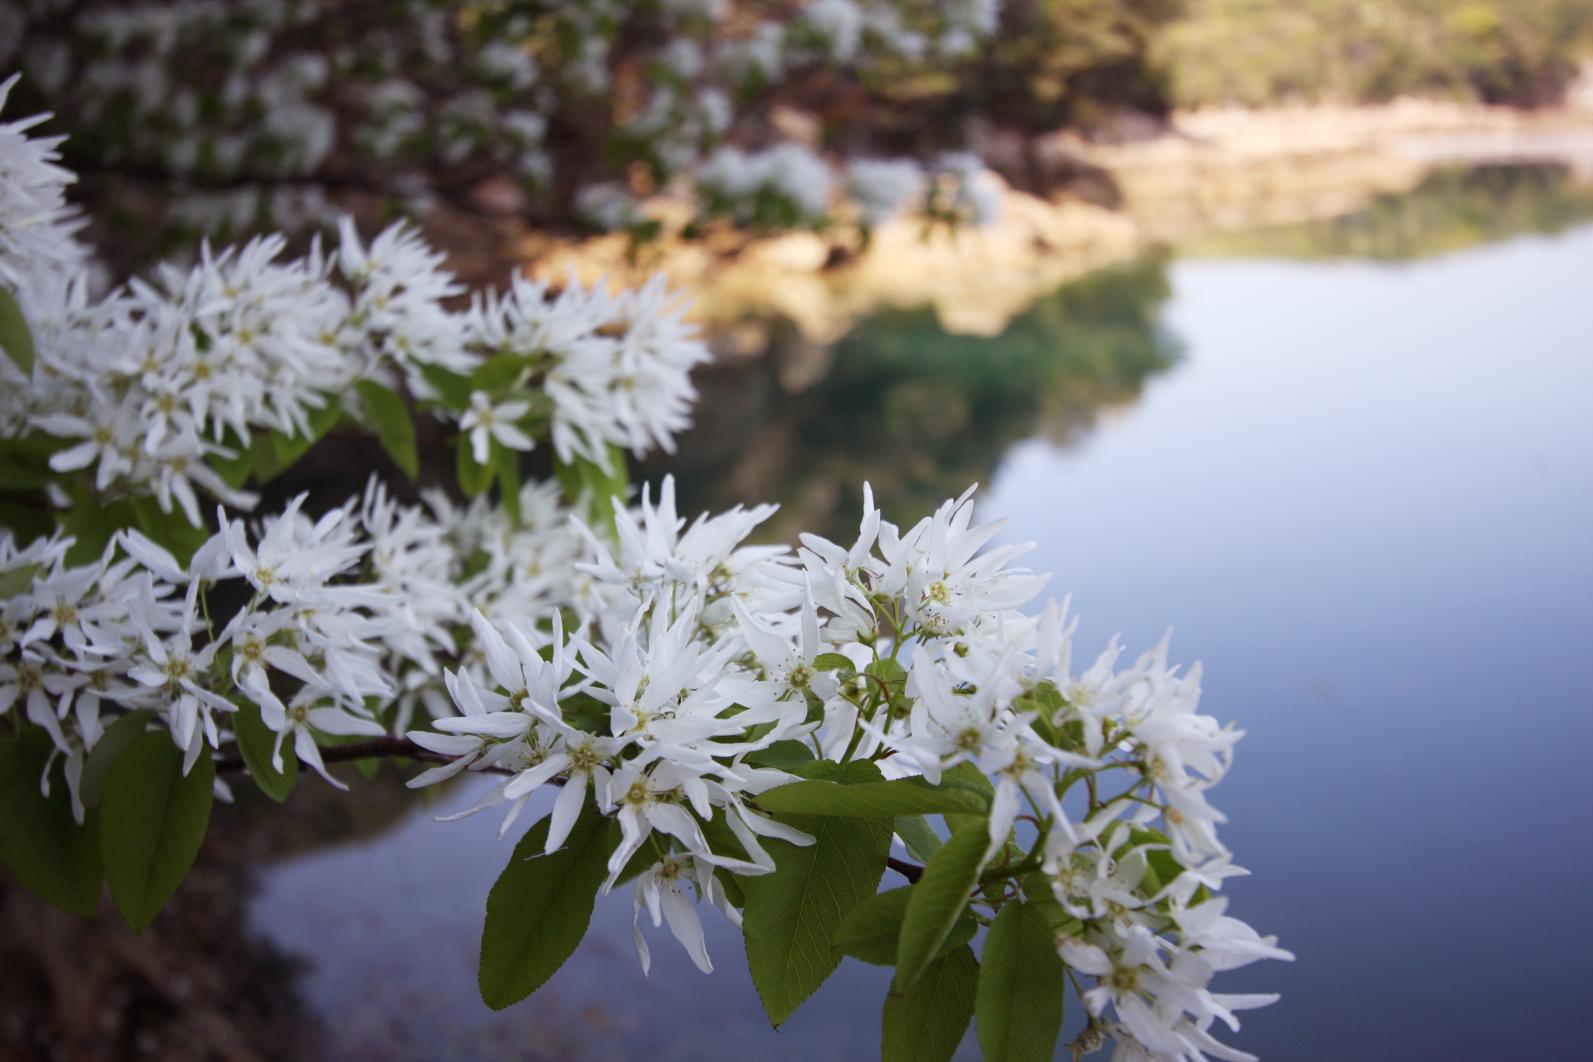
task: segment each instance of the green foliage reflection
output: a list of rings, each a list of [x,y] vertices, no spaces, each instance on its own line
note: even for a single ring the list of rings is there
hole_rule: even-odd
[[[885,509],[913,521],[968,482],[988,481],[1003,452],[1016,440],[1039,434],[1064,443],[1087,430],[1104,408],[1132,402],[1148,377],[1168,367],[1177,355],[1175,342],[1158,326],[1158,313],[1169,292],[1164,258],[1152,258],[1097,273],[1062,288],[1016,318],[998,338],[948,335],[929,309],[886,311],[865,322],[834,346],[827,375],[806,390],[781,394],[779,343],[774,357],[704,382],[703,426],[682,448],[689,469],[682,474],[683,507],[692,513],[755,497],[781,501],[783,510],[765,529],[765,537],[783,541],[791,528],[804,527],[843,537],[856,518],[855,483],[866,478]]]
[[[1438,169],[1411,192],[1379,197],[1363,210],[1341,217],[1207,236],[1184,245],[1183,252],[1204,255],[1258,255],[1304,258],[1412,259],[1449,253],[1526,234],[1551,235],[1593,219],[1593,184],[1563,165],[1494,165]]]

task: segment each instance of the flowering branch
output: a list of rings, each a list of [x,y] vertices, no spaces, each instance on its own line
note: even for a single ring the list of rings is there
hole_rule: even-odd
[[[318,752],[322,763],[328,764],[380,758],[398,758],[428,762],[447,762],[449,758],[421,747],[408,739],[400,737],[383,737],[367,741],[324,747]],[[214,759],[215,769],[218,774],[247,772],[247,764],[242,756],[219,756]],[[302,767],[311,767],[311,763],[300,761]]]
[[[450,758],[422,747],[407,738],[388,737],[374,740],[324,748],[320,754],[324,763],[328,764],[378,758],[397,758],[428,762],[448,762]],[[890,855],[886,865],[910,882],[917,882],[923,874],[923,866]],[[244,772],[247,768],[243,757],[216,757],[215,768],[218,774]],[[501,768],[501,773],[512,773]],[[563,779],[554,779],[555,785]],[[310,766],[301,762],[302,767]]]
[[[152,921],[183,879],[232,780],[244,777],[279,802],[298,784],[300,764],[342,789],[328,765],[382,755],[426,762],[411,788],[475,772],[494,781],[467,814],[500,807],[505,835],[538,791],[555,788],[551,812],[522,835],[487,904],[479,979],[484,1002],[502,1008],[534,992],[575,950],[581,913],[617,887],[631,887],[639,962],[651,966],[642,912],[711,972],[700,910],[715,910],[745,931],[749,968],[772,1023],[784,1022],[846,956],[896,967],[881,1042],[888,1057],[949,1059],[984,992],[1018,995],[1007,1006],[978,1008],[981,1042],[1008,1044],[1013,1013],[1050,1045],[1071,983],[1098,1034],[1132,1058],[1242,1057],[1208,1031],[1275,997],[1214,992],[1218,973],[1289,953],[1228,913],[1221,885],[1237,874],[1208,794],[1227,773],[1241,732],[1199,711],[1201,670],[1169,663],[1167,639],[1127,664],[1116,641],[1090,663],[1077,663],[1068,601],[1035,604],[1050,577],[1018,565],[1030,544],[992,545],[1002,525],[975,523],[974,488],[905,528],[886,519],[865,484],[857,537],[847,544],[803,534],[798,549],[748,544],[772,505],[683,519],[671,478],[631,499],[624,454],[669,448],[692,414],[691,372],[708,354],[661,282],[623,293],[571,284],[556,293],[520,277],[455,309],[461,289],[417,234],[397,226],[366,243],[346,220],[334,247],[284,262],[282,239],[269,237],[95,296],[50,142],[28,139],[24,121],[0,128],[0,438],[6,483],[60,519],[12,506],[0,535],[0,710],[17,732],[0,743],[2,816],[27,828],[0,832],[0,859],[29,887],[71,911],[95,911],[103,885],[134,929]],[[379,479],[329,512],[309,513],[302,494],[277,513],[246,518],[258,492],[345,419],[376,436],[401,471],[416,472],[415,406],[451,427],[459,491],[401,505]],[[556,481],[522,482],[521,453],[545,444],[555,451]],[[878,893],[888,868],[909,885]]]

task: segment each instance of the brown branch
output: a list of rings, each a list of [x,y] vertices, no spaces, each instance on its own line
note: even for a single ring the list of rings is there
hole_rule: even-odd
[[[431,762],[446,763],[453,758],[424,748],[406,738],[394,737],[384,737],[362,742],[324,747],[320,751],[323,762],[329,764],[365,759],[399,757]],[[239,772],[246,769],[245,761],[240,756],[216,758],[215,765],[217,773]],[[309,766],[300,760],[301,765]]]
[[[447,763],[454,758],[423,748],[407,738],[384,737],[362,742],[325,747],[320,750],[323,763],[329,764],[374,758],[406,758],[421,761]],[[910,882],[917,882],[925,871],[922,866],[888,855],[887,866],[900,874]],[[236,773],[247,769],[242,757],[222,757],[214,760],[217,773]],[[496,773],[513,773],[498,768]],[[553,784],[561,784],[563,779],[555,779]]]
[[[891,869],[897,871],[910,882],[916,883],[921,877],[924,871],[924,867],[891,856],[887,858],[887,866]]]

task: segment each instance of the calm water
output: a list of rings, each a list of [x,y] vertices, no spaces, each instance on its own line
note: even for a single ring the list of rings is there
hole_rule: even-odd
[[[1490,176],[1424,237],[1395,201],[1375,208],[1395,217],[1396,248],[1368,217],[1272,234],[1096,277],[1046,300],[994,341],[939,336],[927,314],[894,314],[867,324],[835,350],[829,375],[802,393],[783,393],[767,368],[704,380],[704,389],[759,415],[713,416],[685,462],[696,499],[780,497],[798,525],[852,524],[857,479],[872,476],[905,520],[970,479],[982,479],[984,513],[1011,516],[1008,538],[1040,541],[1034,563],[1074,593],[1086,646],[1119,633],[1143,647],[1173,624],[1176,656],[1205,660],[1207,709],[1248,729],[1234,773],[1216,793],[1233,820],[1225,836],[1256,877],[1231,884],[1235,911],[1297,952],[1300,960],[1229,975],[1232,989],[1276,988],[1284,1000],[1249,1017],[1237,1044],[1271,1059],[1586,1058],[1581,1018],[1593,978],[1593,806],[1586,781],[1593,726],[1593,227],[1578,227],[1530,170],[1521,179]],[[606,900],[575,960],[532,1000],[496,1015],[479,1003],[473,976],[484,896],[509,853],[490,817],[437,825],[429,815],[470,803],[475,791],[462,786],[374,838],[327,847],[262,868],[250,923],[285,950],[314,957],[299,990],[325,1021],[333,1055],[641,1058],[872,1057],[887,972],[850,961],[778,1034],[765,1026],[734,931],[710,934],[716,974],[704,979],[667,936],[654,938],[653,977],[641,977],[629,940],[630,897]],[[1432,206],[1419,195],[1407,199],[1430,230]]]

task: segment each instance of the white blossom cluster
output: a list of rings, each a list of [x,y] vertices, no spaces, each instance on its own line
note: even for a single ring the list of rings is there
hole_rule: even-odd
[[[877,226],[884,223],[922,199],[925,189],[925,176],[918,164],[906,159],[857,159],[848,164],[845,178],[847,189],[867,224]]]
[[[0,122],[0,284],[14,290],[20,286],[24,272],[57,281],[82,263],[84,252],[73,235],[82,223],[65,203],[64,190],[74,176],[58,164],[60,137],[30,138],[26,131],[46,120],[48,116],[38,115],[16,121]],[[15,74],[0,83],[0,111],[21,76]]]
[[[586,548],[550,483],[526,486],[518,525],[483,500],[461,509],[434,492],[419,506],[401,505],[374,480],[364,496],[313,520],[301,511],[303,497],[253,526],[218,512],[219,531],[201,545],[186,564],[136,530],[121,531],[99,557],[81,565],[66,562],[72,539],[54,535],[19,548],[11,532],[0,530],[0,715],[18,704],[29,721],[47,730],[64,760],[76,811],[83,759],[119,714],[147,708],[186,753],[185,771],[206,749],[217,750],[231,737],[231,717],[247,701],[277,738],[274,753],[279,770],[284,747],[339,786],[323,767],[314,735],[384,735],[389,716],[401,729],[419,706],[422,713],[445,706],[443,663],[480,670],[481,657],[463,637],[472,613],[526,626],[562,607],[579,607],[585,579],[571,568]],[[212,602],[245,601],[225,616]]]
[[[762,151],[749,153],[733,147],[720,148],[704,162],[697,174],[697,184],[712,213],[729,213],[740,223],[785,221],[789,224],[810,223],[827,215],[833,190],[830,168],[814,153],[798,144],[787,143]]]
[[[683,521],[667,479],[656,505],[644,494],[639,511],[617,507],[618,546],[589,535],[588,559],[576,566],[595,581],[586,604],[537,628],[476,617],[474,629],[489,666],[445,675],[457,713],[409,737],[454,761],[414,779],[420,786],[468,769],[505,775],[472,811],[508,803],[505,830],[538,787],[560,784],[546,846],[560,847],[589,793],[619,822],[624,839],[608,863],[611,887],[646,844],[652,868],[636,880],[636,910],[663,917],[702,970],[712,969],[686,885],[740,924],[713,868],[754,876],[774,869],[762,839],[810,840],[756,811],[757,795],[793,777],[758,761],[775,742],[802,741],[817,759],[874,759],[888,776],[920,775],[932,783],[965,762],[995,780],[987,863],[1003,851],[1021,817],[1042,831],[1043,870],[1071,921],[1059,947],[1074,969],[1099,979],[1084,998],[1101,1031],[1156,1058],[1249,1057],[1220,1045],[1207,1031],[1214,1019],[1239,1027],[1233,1012],[1275,998],[1212,993],[1213,973],[1287,952],[1224,913],[1226,901],[1209,895],[1238,870],[1215,833],[1222,816],[1205,797],[1227,769],[1239,733],[1198,712],[1199,672],[1168,667],[1165,642],[1124,669],[1115,643],[1081,674],[1072,673],[1072,625],[1054,603],[1036,617],[1023,613],[1048,577],[1011,566],[1030,546],[989,546],[1001,524],[974,525],[972,491],[902,532],[866,500],[858,540],[846,546],[808,535],[796,552],[742,544],[768,507]],[[1128,784],[1108,795],[1117,769]],[[639,932],[636,941],[645,968],[649,951]]]
[[[443,663],[468,666],[472,651],[461,636],[475,613],[530,626],[555,608],[577,607],[588,579],[571,567],[586,547],[553,483],[520,488],[514,515],[480,497],[462,508],[434,490],[418,505],[399,504],[380,483],[314,521],[301,511],[302,498],[250,529],[227,510],[252,508],[254,495],[228,485],[216,466],[266,434],[307,436],[311,418],[357,400],[356,382],[381,381],[435,399],[434,373],[464,375],[502,356],[526,363],[525,374],[491,386],[546,402],[554,449],[602,464],[614,445],[645,453],[688,425],[693,393],[688,372],[707,355],[662,282],[618,294],[571,284],[556,295],[522,280],[456,311],[445,304],[463,292],[418,235],[400,224],[365,245],[346,221],[334,250],[284,262],[280,235],[214,254],[207,248],[193,269],[163,268],[153,277],[96,297],[62,192],[72,175],[56,164],[58,140],[27,137],[32,119],[0,125],[0,292],[16,300],[33,353],[26,370],[8,330],[0,357],[0,435],[10,456],[43,443],[53,474],[42,501],[67,516],[153,496],[168,518],[203,528],[207,494],[222,502],[214,528],[185,561],[137,530],[117,530],[97,556],[69,558],[78,542],[61,532],[31,541],[0,529],[0,715],[19,702],[29,721],[46,729],[64,757],[77,811],[77,779],[111,712],[149,709],[193,761],[228,738],[227,719],[244,701],[256,705],[266,726],[311,766],[321,765],[309,728],[330,735],[386,733],[377,715],[389,709],[399,722],[445,703]],[[508,423],[492,425],[495,439],[531,443]],[[436,412],[468,429],[473,412],[441,406]],[[224,613],[219,605],[240,594],[250,602]]]
[[[164,512],[179,507],[192,525],[201,525],[200,492],[246,509],[253,497],[229,485],[213,464],[236,458],[261,435],[313,438],[316,414],[357,405],[350,389],[357,380],[378,380],[422,399],[437,399],[429,369],[465,376],[493,355],[512,354],[526,358],[526,373],[497,398],[478,391],[469,410],[439,409],[474,432],[492,417],[497,439],[513,449],[529,449],[533,441],[512,423],[543,401],[558,454],[606,463],[610,445],[640,453],[673,447],[673,436],[688,426],[694,393],[688,373],[708,356],[663,280],[618,295],[572,282],[557,295],[520,277],[462,310],[448,308],[464,291],[416,232],[399,222],[366,245],[345,218],[333,249],[286,260],[284,238],[273,234],[215,253],[207,245],[193,267],[162,266],[154,275],[96,298],[60,192],[71,175],[55,164],[57,140],[25,137],[30,120],[0,127],[8,146],[0,196],[0,279],[19,301],[36,339],[37,358],[28,377],[10,358],[0,358],[0,438],[37,430],[69,443],[49,458],[56,472],[91,470],[94,490],[154,494]]]
[[[735,2],[639,4],[632,0],[530,6],[527,10],[485,10],[469,16],[437,0],[398,0],[374,19],[329,0],[185,0],[179,3],[116,0],[78,5],[68,12],[20,9],[0,31],[0,63],[24,67],[37,91],[92,135],[99,161],[193,183],[174,215],[204,231],[237,232],[333,220],[337,207],[313,178],[355,184],[420,209],[459,175],[510,175],[537,195],[552,187],[562,166],[582,176],[576,195],[577,216],[600,228],[636,229],[648,222],[635,192],[695,196],[708,212],[744,213],[723,208],[726,192],[743,182],[788,193],[797,223],[810,224],[830,209],[831,190],[851,191],[844,171],[797,143],[767,144],[743,158],[724,155],[731,140],[757,144],[761,136],[734,129],[737,112],[818,68],[866,77],[965,60],[998,29],[1000,0],[810,0],[778,13]],[[613,144],[598,151],[606,180],[587,181],[588,163],[565,157],[570,139],[549,138],[551,123],[610,110]],[[649,28],[644,39],[623,30],[640,10]],[[880,210],[877,198],[861,198],[856,207],[872,222]]]
[[[185,564],[136,531],[123,531],[95,562],[67,565],[68,538],[50,537],[18,550],[9,531],[0,532],[0,575],[11,589],[0,612],[0,712],[20,704],[29,721],[47,730],[64,760],[75,813],[82,819],[79,786],[85,757],[120,713],[143,710],[169,729],[176,744],[185,751],[185,773],[206,750],[219,748],[242,699],[254,703],[277,737],[274,755],[279,768],[285,739],[299,759],[324,772],[310,728],[326,734],[381,734],[364,701],[392,693],[377,667],[378,652],[369,640],[387,633],[372,607],[379,599],[369,587],[331,583],[356,565],[364,551],[344,509],[312,522],[294,506],[253,535],[232,520]],[[252,598],[219,630],[210,622],[206,597],[218,584],[245,579]],[[284,700],[278,691],[287,685],[298,687]]]
[[[526,371],[537,377],[551,402],[551,436],[556,451],[565,462],[577,456],[606,466],[608,446],[618,446],[639,456],[658,448],[673,453],[673,437],[690,425],[695,392],[688,374],[710,355],[683,316],[684,308],[661,276],[636,289],[610,293],[602,282],[589,290],[572,279],[555,295],[544,284],[516,275],[506,290],[478,299],[464,320],[468,347],[482,355],[521,354],[533,357]],[[487,395],[477,393],[463,426],[475,433],[478,449],[490,434],[511,449],[527,449],[530,441],[511,426],[513,418],[529,412],[531,407],[493,410]]]
[[[517,453],[546,435],[565,463],[613,473],[612,449],[667,449],[690,418],[690,370],[707,356],[661,282],[616,294],[572,282],[556,292],[521,277],[456,309],[460,288],[414,231],[396,225],[368,244],[345,222],[332,249],[285,260],[282,237],[264,237],[96,297],[65,206],[54,141],[27,138],[28,121],[0,128],[0,283],[22,310],[34,349],[31,366],[10,346],[0,358],[0,438],[9,448],[48,443],[47,504],[61,513],[154,497],[169,519],[114,532],[96,553],[64,530],[32,538],[0,529],[0,710],[48,733],[63,770],[80,821],[84,765],[111,726],[128,717],[169,732],[189,768],[263,728],[276,771],[292,756],[328,778],[323,748],[342,739],[402,734],[436,761],[413,786],[472,771],[496,781],[474,809],[505,806],[504,831],[543,786],[557,786],[545,849],[557,850],[588,805],[618,821],[603,891],[633,880],[637,953],[651,963],[640,914],[668,927],[700,969],[712,970],[696,903],[707,902],[739,925],[741,904],[726,882],[774,872],[771,840],[804,847],[815,840],[758,806],[804,760],[870,764],[889,779],[975,774],[991,795],[980,869],[1036,875],[1065,915],[1056,946],[1081,985],[1091,1036],[1116,1040],[1120,1057],[1247,1059],[1210,1032],[1275,997],[1214,992],[1215,974],[1287,952],[1226,912],[1222,883],[1237,874],[1207,794],[1226,775],[1240,732],[1199,712],[1200,672],[1169,665],[1166,641],[1125,667],[1116,641],[1088,666],[1076,667],[1066,603],[1027,613],[1050,577],[1015,566],[1031,546],[997,543],[1001,523],[975,524],[973,489],[904,530],[884,518],[866,487],[858,538],[846,545],[807,534],[796,548],[748,544],[771,505],[683,519],[669,478],[632,507],[610,489],[612,518],[567,487],[518,481]],[[327,413],[358,406],[374,382],[408,393],[457,426],[464,457],[485,468],[509,458],[496,503],[482,493],[463,506],[436,490],[407,505],[374,478],[361,497],[312,516],[302,496],[253,523],[235,514],[255,500],[221,475],[230,460],[262,438],[309,437]],[[200,493],[222,503],[190,551],[155,542],[182,515],[197,528],[212,509]]]

